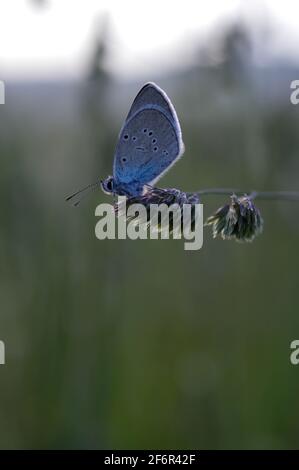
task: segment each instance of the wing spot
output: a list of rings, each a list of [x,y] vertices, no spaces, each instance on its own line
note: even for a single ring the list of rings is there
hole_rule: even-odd
[[[147,134],[150,136],[152,136],[153,132],[151,131]]]
[[[155,138],[154,139],[153,137],[152,142],[154,145],[157,141],[157,139]]]
[[[153,149],[155,153],[156,151],[157,153],[158,148],[156,145]]]
[[[126,162],[127,160],[127,158],[126,157],[122,157],[122,162]]]
[[[137,140],[136,136],[133,136],[132,139],[134,141],[136,141]]]
[[[147,129],[145,127],[143,130],[144,133],[147,133]]]
[[[164,150],[163,149],[163,154],[168,155],[168,151]]]
[[[129,136],[130,135],[126,134],[124,136],[124,140],[128,140]]]

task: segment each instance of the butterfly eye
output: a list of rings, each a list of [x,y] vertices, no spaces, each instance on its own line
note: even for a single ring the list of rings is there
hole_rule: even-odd
[[[106,186],[108,190],[108,191],[112,191],[113,187],[112,180],[113,179],[108,180]]]
[[[124,136],[124,140],[128,140],[129,137],[128,134],[125,134]]]

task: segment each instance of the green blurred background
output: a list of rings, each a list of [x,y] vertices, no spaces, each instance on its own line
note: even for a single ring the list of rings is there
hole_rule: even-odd
[[[186,149],[185,156],[160,182],[160,187],[176,187],[187,191],[216,186],[232,186],[265,190],[299,190],[299,108],[290,103],[290,82],[299,78],[299,67],[287,58],[257,65],[254,60],[255,38],[241,17],[217,26],[206,43],[199,42],[191,61],[161,72],[158,67],[150,74],[125,77],[111,73],[107,64],[113,41],[108,15],[100,24],[86,59],[80,80],[6,79],[5,73],[0,76],[6,83],[6,104],[0,107],[0,203],[2,220],[0,230],[0,338],[6,345],[6,364],[0,367],[0,448],[172,448],[297,448],[299,443],[299,368],[290,364],[290,342],[299,337],[298,265],[299,203],[269,202],[258,203],[265,221],[264,233],[252,243],[244,244],[213,239],[209,228],[205,229],[203,250],[186,252],[181,241],[98,241],[94,234],[96,204],[112,199],[97,191],[76,209],[64,202],[65,196],[88,183],[111,174],[114,148],[119,130],[133,98],[145,81],[155,81],[166,90],[176,107],[181,123]],[[226,202],[227,198],[211,196],[203,200],[205,217]],[[49,15],[51,0],[44,2],[27,2],[26,9],[40,9],[39,15]]]

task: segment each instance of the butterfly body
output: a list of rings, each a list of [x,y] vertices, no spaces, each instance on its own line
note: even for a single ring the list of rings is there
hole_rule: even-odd
[[[120,133],[115,153],[113,169],[113,176],[107,178],[101,182],[103,191],[110,194],[123,195],[131,197],[143,195],[145,185],[152,185],[180,158],[184,151],[184,146],[179,122],[174,108],[166,94],[155,83],[147,83],[140,91],[134,101]]]

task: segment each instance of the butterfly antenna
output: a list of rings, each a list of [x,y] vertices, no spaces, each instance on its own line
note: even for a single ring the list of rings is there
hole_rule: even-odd
[[[92,192],[100,186],[100,182],[96,182],[91,184],[90,184],[84,188],[81,189],[77,191],[71,195],[66,198],[66,201],[70,201],[71,200],[75,197],[81,194],[76,202],[74,202],[73,206],[78,206],[81,201],[91,192]],[[81,193],[86,193],[84,194]]]

